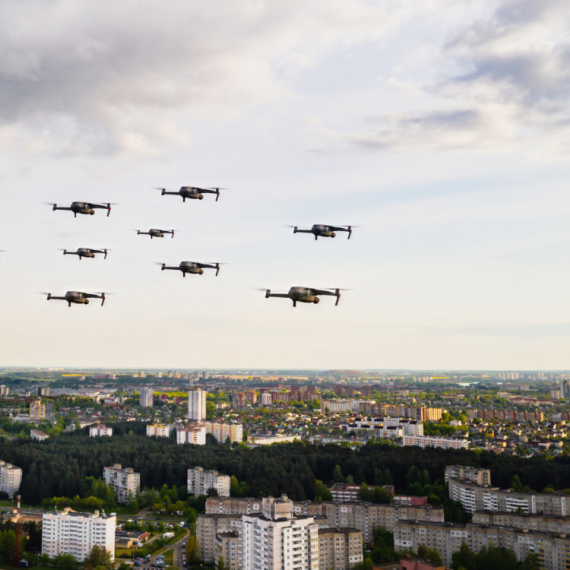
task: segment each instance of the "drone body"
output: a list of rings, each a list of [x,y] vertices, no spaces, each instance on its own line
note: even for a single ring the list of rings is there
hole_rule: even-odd
[[[60,207],[56,205],[58,204],[53,204],[53,210],[65,210],[72,211],[75,218],[78,214],[89,215],[94,215],[96,209],[104,209],[108,210],[107,217],[110,215],[111,207],[111,203],[103,204],[97,204],[85,202],[73,202],[70,207]]]
[[[316,241],[320,237],[328,237],[333,238],[336,236],[336,232],[343,231],[348,232],[348,239],[350,239],[352,232],[352,226],[335,226],[320,224],[314,224],[310,230],[306,230],[300,229],[296,226],[294,226],[294,233],[310,233],[314,235]]]
[[[320,301],[319,296],[335,296],[336,298],[335,306],[338,305],[340,298],[340,289],[319,289],[303,287],[291,287],[288,293],[283,294],[273,293],[270,290],[266,290],[265,297],[268,298],[272,297],[287,298],[291,299],[293,302],[293,307],[296,307],[297,302],[318,304]]]
[[[187,273],[194,274],[202,275],[204,272],[204,268],[209,268],[216,269],[216,276],[218,276],[220,268],[220,263],[203,263],[187,261],[183,261],[177,266],[166,266],[166,264],[162,264],[161,270],[177,270],[182,272],[183,277],[185,277]]]
[[[171,239],[175,237],[174,236],[175,230],[150,229],[148,232],[137,230],[137,235],[149,235],[151,239],[155,237],[157,238],[161,238],[165,237],[165,234],[171,234]]]
[[[67,302],[70,308],[72,303],[77,304],[82,304],[86,305],[89,304],[89,299],[94,298],[102,299],[101,307],[103,306],[106,298],[105,293],[96,294],[73,291],[69,291],[63,296],[52,296],[51,293],[48,293],[47,300],[63,300]]]
[[[164,188],[160,188],[161,192],[161,195],[177,195],[182,197],[184,203],[188,197],[188,199],[194,199],[203,200],[205,194],[216,194],[216,201],[218,201],[220,194],[220,188],[203,188],[187,186],[182,186],[179,191],[168,191]]]
[[[98,250],[87,248],[78,248],[76,252],[71,252],[63,249],[63,255],[77,255],[80,261],[83,257],[90,258],[95,258],[95,254],[104,254],[104,259],[107,259],[108,249]]]

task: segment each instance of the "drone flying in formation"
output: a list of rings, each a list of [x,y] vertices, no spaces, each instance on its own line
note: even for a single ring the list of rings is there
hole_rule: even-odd
[[[291,287],[287,293],[272,293],[270,289],[265,290],[265,298],[276,297],[290,299],[296,308],[297,302],[319,304],[321,296],[331,296],[336,297],[335,307],[339,304],[341,288],[319,289],[307,287]],[[218,277],[221,264],[217,262],[205,263],[189,261],[183,261],[177,266],[169,266],[160,262],[161,270],[179,270],[184,278],[188,274],[204,275],[204,269],[215,269]],[[221,187],[204,188],[188,186],[183,186],[177,191],[168,191],[164,188],[158,188],[162,195],[177,195],[182,197],[184,203],[188,199],[203,200],[205,194],[215,194],[218,202]],[[353,226],[338,226],[319,224],[315,224],[309,229],[300,229],[296,226],[289,226],[294,228],[294,233],[309,233],[314,235],[316,241],[319,237],[335,238],[337,232],[347,232],[350,240]],[[54,296],[48,292],[46,300],[65,300],[70,308],[72,304],[89,304],[89,300],[94,298],[102,300],[101,305],[103,306],[106,298],[105,293],[89,293],[74,291],[69,291],[63,296]],[[75,218],[78,214],[89,215],[94,215],[96,209],[106,209],[109,217],[112,203],[72,202],[71,207],[59,207],[56,203],[51,204],[54,210],[68,210],[73,212]],[[107,259],[108,249],[79,248],[75,251],[62,250],[64,255],[77,255],[80,261],[83,257],[93,258],[98,254],[103,254]],[[135,230],[138,235],[149,235],[151,239],[155,238],[163,238],[167,233],[174,239],[175,229],[167,230],[152,228],[147,231]]]
[[[218,276],[220,269],[220,263],[203,263],[187,261],[183,261],[177,266],[166,266],[166,264],[161,264],[161,270],[177,270],[182,272],[182,276],[185,277],[187,273],[193,274],[197,274],[201,275],[204,273],[204,269],[207,268],[216,269],[216,277]]]
[[[183,186],[177,191],[168,191],[164,188],[157,188],[161,191],[161,195],[177,195],[182,197],[184,203],[188,197],[188,199],[194,199],[203,200],[205,194],[216,194],[216,201],[218,201],[220,194],[221,188],[217,187],[207,188],[203,188],[187,186]]]
[[[81,304],[88,305],[90,301],[88,301],[92,298],[102,299],[101,307],[103,306],[105,301],[106,295],[105,293],[89,293],[73,291],[69,291],[63,296],[54,296],[50,293],[47,294],[47,300],[63,300],[67,302],[70,308],[72,303],[77,304]]]
[[[96,254],[104,254],[104,259],[107,259],[108,250],[106,249],[99,250],[87,248],[78,248],[76,252],[68,251],[65,248],[63,251],[63,255],[77,255],[80,261],[83,257],[90,258],[95,258]]]
[[[56,204],[52,204],[54,210],[65,210],[72,211],[75,218],[77,214],[90,215],[94,215],[96,209],[107,209],[107,216],[109,216],[111,211],[111,203],[103,204],[99,204],[84,202],[72,202],[71,207],[61,207]]]
[[[174,238],[175,230],[150,229],[148,232],[137,230],[137,235],[149,235],[152,240],[153,237],[162,238],[167,234],[171,234],[171,239],[173,239]]]
[[[338,305],[340,298],[340,289],[319,289],[303,287],[291,287],[287,293],[272,293],[271,290],[266,290],[265,294],[265,298],[275,297],[292,299],[293,307],[296,307],[297,302],[318,304],[320,300],[319,296],[335,296],[336,298],[335,306]]]
[[[350,239],[352,232],[352,226],[335,226],[319,224],[314,224],[310,230],[306,230],[300,229],[296,226],[294,226],[294,233],[308,233],[313,234],[316,241],[320,237],[328,237],[333,238],[336,236],[336,232],[348,232],[348,239]]]

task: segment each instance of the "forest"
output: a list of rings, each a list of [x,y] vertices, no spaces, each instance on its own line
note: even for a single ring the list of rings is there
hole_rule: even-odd
[[[413,447],[402,448],[387,444],[371,443],[361,447],[296,443],[257,447],[251,450],[244,445],[214,444],[210,438],[206,446],[178,445],[170,439],[149,438],[144,435],[145,423],[113,423],[114,435],[110,438],[90,438],[86,429],[41,442],[0,438],[0,459],[23,468],[23,478],[20,490],[24,504],[39,505],[45,498],[86,496],[89,477],[101,478],[104,467],[117,463],[141,473],[141,487],[160,489],[163,484],[182,486],[186,484],[188,467],[200,466],[234,476],[248,487],[250,496],[260,497],[285,493],[295,500],[315,499],[318,479],[326,484],[335,480],[335,466],[357,484],[377,482],[379,470],[389,470],[397,492],[405,493],[410,481],[408,474],[412,467],[425,474],[422,481],[443,479],[445,466],[453,463],[491,468],[493,486],[507,488],[516,473],[525,487],[539,491],[548,486],[559,490],[570,482],[570,456],[548,460],[540,456],[528,459],[462,450],[424,449]]]

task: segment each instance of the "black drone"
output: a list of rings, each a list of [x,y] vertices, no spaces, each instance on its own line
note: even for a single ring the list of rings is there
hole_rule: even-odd
[[[150,229],[148,232],[137,230],[137,235],[149,235],[151,239],[155,237],[160,238],[166,237],[165,236],[165,234],[171,234],[171,239],[174,238],[175,230]]]
[[[268,298],[272,297],[287,298],[291,299],[293,302],[293,307],[296,307],[297,302],[318,304],[320,301],[319,296],[335,296],[336,298],[335,306],[338,305],[340,298],[340,289],[319,289],[303,287],[291,287],[288,293],[273,293],[269,290],[265,290],[265,297]]]
[[[320,237],[328,237],[333,238],[336,236],[336,232],[348,232],[348,239],[350,239],[352,232],[352,226],[335,226],[319,224],[314,224],[310,230],[306,230],[300,229],[299,230],[297,226],[293,226],[295,235],[297,233],[309,233],[314,235],[316,241]]]
[[[107,259],[108,250],[106,249],[99,250],[87,248],[78,248],[76,252],[68,251],[64,249],[63,251],[63,255],[77,255],[80,261],[83,257],[90,258],[95,258],[96,254],[104,254],[104,259]]]
[[[157,188],[161,191],[161,195],[177,195],[182,197],[184,203],[188,197],[188,199],[194,199],[203,200],[205,194],[216,194],[216,201],[218,201],[220,194],[221,188],[217,187],[207,188],[203,188],[187,186],[183,186],[177,191],[168,191],[164,188]]]
[[[56,203],[52,204],[54,210],[65,210],[72,211],[75,218],[77,214],[90,215],[94,215],[96,209],[105,209],[108,211],[107,216],[111,215],[110,214],[111,208],[112,203],[102,204],[97,204],[85,202],[73,202],[70,207],[59,207]]]
[[[72,303],[77,304],[81,304],[88,305],[91,298],[103,299],[102,300],[101,306],[103,306],[105,301],[106,296],[105,293],[88,293],[73,291],[69,291],[63,296],[52,296],[50,292],[47,295],[47,300],[63,300],[67,302],[70,308]]]
[[[185,277],[187,273],[193,274],[197,274],[202,275],[205,268],[209,268],[216,269],[216,276],[218,276],[220,269],[220,263],[203,263],[187,261],[183,261],[177,266],[166,266],[166,264],[161,264],[161,270],[177,270],[182,272],[183,277]]]

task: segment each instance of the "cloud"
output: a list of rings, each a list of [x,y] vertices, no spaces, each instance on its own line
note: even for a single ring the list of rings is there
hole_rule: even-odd
[[[412,149],[430,150],[499,149],[508,150],[526,145],[534,155],[567,156],[570,119],[570,43],[566,31],[570,23],[570,3],[559,0],[532,2],[525,0],[503,1],[488,17],[465,22],[442,43],[440,53],[432,60],[433,76],[421,84],[422,96],[416,112],[383,113],[372,120],[366,119],[364,132],[346,135],[343,141],[361,150]],[[386,82],[386,88],[400,81],[396,78]]]
[[[346,3],[339,0],[318,0],[308,3],[297,0],[251,0],[244,2],[221,0],[215,4],[173,0],[166,5],[155,0],[115,2],[56,0],[49,3],[31,0],[25,3],[13,1],[4,2],[3,18],[0,22],[0,145],[29,153],[101,154],[132,153],[153,156],[159,143],[174,145],[186,144],[189,140],[177,127],[183,117],[207,117],[215,121],[235,117],[245,110],[284,96],[288,89],[288,80],[300,69],[310,67],[331,49],[381,37],[400,16],[398,9],[389,11],[362,0]]]

